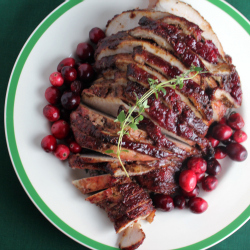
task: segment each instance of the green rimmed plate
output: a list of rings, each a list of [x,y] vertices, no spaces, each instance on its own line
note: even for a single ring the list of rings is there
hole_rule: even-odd
[[[34,32],[26,43],[17,60],[12,73],[6,98],[6,115],[5,119],[6,135],[13,164],[21,183],[29,196],[39,209],[55,226],[80,243],[98,249],[108,249],[117,246],[117,238],[112,225],[103,211],[84,201],[84,196],[78,193],[71,184],[72,180],[81,177],[81,173],[68,169],[67,164],[60,162],[51,155],[45,154],[40,148],[40,141],[43,136],[49,133],[49,127],[42,115],[42,109],[45,104],[43,96],[45,89],[49,86],[48,79],[49,74],[56,69],[57,62],[73,52],[78,42],[87,40],[88,30],[94,26],[104,27],[107,20],[117,13],[141,5],[144,1],[128,1],[117,4],[117,1],[105,1],[87,0],[83,1],[70,1],[63,4],[50,15]],[[229,161],[223,161],[223,172],[219,179],[219,185],[216,192],[209,194],[201,194],[209,203],[209,210],[204,214],[196,216],[186,211],[175,211],[171,213],[158,213],[153,224],[142,224],[147,237],[141,249],[168,249],[186,247],[192,249],[198,249],[209,246],[221,240],[239,227],[249,216],[249,200],[247,200],[249,190],[247,161],[243,163],[233,163]],[[247,77],[248,69],[246,63],[250,53],[247,47],[249,43],[249,23],[238,13],[222,1],[186,1],[195,7],[212,25],[219,37],[224,47],[225,51],[231,55],[242,79],[244,98],[243,106],[240,111],[246,120],[245,129],[248,133],[248,119],[246,110],[247,104]],[[27,99],[32,97],[31,102],[26,103]],[[230,200],[233,196],[235,204]]]

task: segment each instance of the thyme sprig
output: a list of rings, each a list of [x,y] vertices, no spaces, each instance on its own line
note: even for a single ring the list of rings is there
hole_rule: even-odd
[[[180,90],[183,88],[185,79],[186,80],[192,79],[199,74],[207,72],[202,72],[202,67],[197,67],[192,65],[189,70],[173,79],[163,82],[159,83],[158,79],[154,79],[148,78],[148,81],[150,85],[150,89],[140,98],[134,93],[136,97],[136,102],[135,106],[129,108],[129,109],[126,115],[123,109],[116,118],[115,122],[120,122],[120,126],[121,130],[117,133],[119,136],[116,155],[119,160],[122,167],[127,176],[129,176],[123,163],[120,156],[121,152],[130,152],[127,150],[122,150],[122,140],[125,135],[129,136],[129,129],[137,130],[139,122],[143,120],[144,118],[143,114],[148,107],[149,109],[148,103],[148,99],[153,93],[158,100],[160,91],[164,95],[166,95],[165,87],[170,87],[174,89],[178,86]],[[110,154],[115,152],[112,150],[107,150],[106,153]],[[137,114],[134,118],[132,114],[133,114],[136,110]],[[196,73],[191,76],[189,74],[193,72]]]

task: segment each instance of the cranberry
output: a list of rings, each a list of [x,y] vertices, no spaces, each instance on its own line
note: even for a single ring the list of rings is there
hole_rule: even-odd
[[[208,207],[208,203],[205,200],[200,197],[193,197],[195,198],[191,198],[188,203],[190,210],[194,213],[202,213],[206,211]]]
[[[168,212],[174,209],[174,204],[173,200],[169,195],[159,194],[155,194],[153,197],[153,201],[156,208],[160,208],[160,209]]]
[[[231,144],[231,143],[235,141],[233,139],[232,136],[226,140],[221,141],[222,144],[227,145]]]
[[[199,194],[200,189],[199,188],[197,185],[192,191],[188,192],[187,192],[184,190],[182,190],[182,194],[187,198],[197,197]]]
[[[227,123],[231,128],[236,129],[236,130],[241,129],[243,128],[245,124],[243,119],[241,115],[238,113],[232,113],[229,117],[227,121]]]
[[[247,140],[247,135],[244,131],[240,130],[239,130],[235,131],[235,132],[233,136],[233,138],[236,142],[241,143]]]
[[[222,168],[221,167],[220,163],[214,158],[210,159],[207,162],[207,173],[211,175],[215,176],[219,174],[220,174]]]
[[[214,157],[217,159],[223,159],[227,156],[226,147],[222,146],[219,146],[215,148],[215,152]]]
[[[56,137],[58,139],[63,139],[68,135],[70,128],[69,124],[65,121],[63,120],[59,120],[54,123],[53,124],[51,128],[51,131],[54,137]]]
[[[181,172],[179,178],[179,184],[181,188],[187,192],[191,192],[195,187],[197,183],[197,180],[195,172],[191,170],[185,170]]]
[[[184,196],[182,195],[178,195],[173,198],[174,204],[174,206],[180,209],[184,209],[186,206],[186,201]]]
[[[79,59],[83,61],[92,61],[94,56],[94,50],[92,46],[93,45],[91,45],[87,43],[79,43],[77,46],[76,53]]]
[[[62,160],[66,160],[68,157],[70,153],[70,152],[69,148],[66,145],[60,144],[56,147],[56,149],[54,153],[54,154],[58,159]]]
[[[64,108],[68,110],[71,110],[76,108],[80,103],[80,96],[73,92],[66,92],[62,95],[61,99],[61,103]]]
[[[200,173],[202,174],[196,174],[197,182],[198,183],[202,182],[203,178],[205,177],[205,173]]]
[[[94,78],[95,73],[92,66],[90,64],[86,63],[82,64],[78,67],[77,73],[78,72],[79,79],[84,82],[87,83],[91,82]]]
[[[194,157],[190,159],[189,159],[187,163],[187,168],[194,171],[196,175],[197,174],[204,173],[206,171],[207,165],[206,161],[202,158],[198,157]]]
[[[213,148],[217,147],[219,143],[219,141],[214,138],[210,135],[206,137],[208,138],[207,139],[210,141]]]
[[[227,120],[227,119],[228,118],[225,117],[221,118],[222,119],[218,122],[221,124],[226,124]]]
[[[51,74],[49,78],[50,83],[54,86],[57,87],[59,87],[63,85],[64,81],[63,77],[62,77],[61,73],[57,72],[55,72]]]
[[[51,104],[57,104],[59,101],[61,97],[61,93],[59,89],[53,86],[49,87],[48,87],[45,92],[45,97],[47,101]]]
[[[218,183],[218,181],[216,177],[214,176],[207,176],[203,179],[202,184],[202,186],[203,190],[208,192],[212,191],[217,187]]]
[[[60,118],[60,110],[56,107],[50,104],[46,105],[43,109],[43,113],[46,118],[51,122],[55,122],[56,121]]]
[[[232,143],[228,145],[227,146],[226,148],[228,156],[233,160],[236,161],[244,161],[247,157],[248,154],[246,148],[240,144],[238,143]]]
[[[92,28],[89,33],[89,35],[90,41],[96,44],[102,39],[106,36],[105,35],[104,31],[97,27],[93,28]]]
[[[76,81],[77,76],[77,72],[75,68],[68,66],[64,66],[61,71],[63,77],[65,81],[70,82],[74,81],[75,79]]]
[[[80,153],[81,151],[81,147],[77,142],[73,141],[72,141],[69,146],[71,152],[77,154],[75,153]]]
[[[68,66],[73,67],[75,66],[75,59],[70,57],[68,58],[63,59],[63,60],[58,64],[57,69],[58,72],[62,72],[61,71],[64,66]]]
[[[44,137],[41,142],[41,146],[45,151],[46,152],[51,152],[55,151],[57,144],[56,138],[55,137],[51,135],[48,135]]]
[[[215,126],[212,131],[212,136],[216,139],[220,141],[229,139],[231,136],[233,132],[231,128],[228,126],[224,124],[219,124]]]
[[[77,80],[73,82],[72,82],[70,86],[71,91],[79,95],[81,94],[83,88],[82,87],[82,82]]]

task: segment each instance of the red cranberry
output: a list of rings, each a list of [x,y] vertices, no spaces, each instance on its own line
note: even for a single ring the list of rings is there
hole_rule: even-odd
[[[173,198],[174,204],[174,206],[180,209],[184,209],[186,206],[186,201],[184,196],[182,195],[178,195]]]
[[[232,143],[228,145],[227,146],[226,148],[228,156],[233,160],[236,161],[244,161],[247,157],[248,154],[246,148],[240,144],[238,143]]]
[[[105,35],[104,31],[97,27],[93,28],[92,28],[89,33],[89,35],[90,41],[96,44],[102,39],[106,36]]]
[[[207,173],[210,175],[216,176],[216,175],[220,174],[220,173],[222,169],[220,163],[214,158],[210,159],[207,162]]]
[[[63,139],[68,135],[70,128],[69,124],[65,121],[63,120],[59,120],[54,123],[53,124],[51,128],[51,131],[54,137],[58,139]]]
[[[247,140],[247,135],[244,131],[240,130],[239,130],[235,131],[235,132],[233,136],[233,138],[236,142],[241,143]]]
[[[212,131],[212,136],[216,139],[220,141],[229,139],[231,136],[233,131],[232,130],[230,127],[224,124],[219,124],[215,126]]]
[[[86,63],[82,64],[78,67],[77,73],[78,72],[79,79],[85,83],[89,83],[94,79],[95,73],[92,66],[90,64]]]
[[[75,66],[75,59],[70,57],[68,58],[63,59],[63,60],[58,64],[57,69],[58,72],[62,72],[61,71],[64,66],[68,66],[73,67]]]
[[[243,119],[241,115],[238,113],[232,113],[229,117],[227,121],[227,124],[232,128],[236,130],[241,129],[243,128],[245,124]]]
[[[51,135],[48,135],[44,137],[41,142],[41,146],[44,150],[46,152],[51,152],[55,151],[57,144],[56,138],[55,137]]]
[[[61,71],[61,73],[65,81],[70,82],[74,81],[75,79],[76,81],[77,76],[77,72],[75,68],[68,66],[64,66]]]
[[[77,94],[78,95],[80,95],[82,91],[83,87],[82,89],[83,85],[82,87],[82,82],[77,80],[73,82],[72,82],[70,86],[71,91]]]
[[[174,209],[174,203],[172,198],[168,195],[161,194],[157,194],[153,196],[153,200],[155,207],[168,212]]]
[[[193,197],[195,198],[191,198],[188,203],[190,210],[194,213],[202,213],[206,211],[208,207],[208,203],[203,199],[199,197]]]
[[[214,138],[210,135],[206,137],[208,138],[207,139],[210,141],[213,148],[217,147],[219,143],[219,141]]]
[[[62,95],[61,99],[61,103],[64,108],[68,110],[71,110],[76,108],[80,103],[80,96],[73,92],[66,92]]]
[[[92,61],[94,56],[94,50],[92,46],[90,44],[86,43],[79,43],[77,46],[76,53],[79,59],[83,61]]]
[[[43,113],[46,118],[51,122],[55,122],[56,121],[60,118],[60,110],[56,107],[50,104],[46,105],[43,109]]]
[[[187,192],[191,192],[195,187],[197,183],[196,175],[194,171],[190,170],[185,170],[181,172],[179,178],[179,184],[181,188]]]
[[[205,177],[205,173],[200,173],[202,174],[196,174],[197,182],[198,183],[202,182],[203,178]]]
[[[197,197],[199,194],[200,189],[199,188],[197,185],[192,191],[188,192],[187,192],[184,190],[182,190],[182,194],[187,198]]]
[[[217,187],[218,183],[218,181],[216,177],[214,176],[207,176],[203,179],[202,184],[202,186],[203,190],[208,192],[212,191]]]
[[[69,148],[71,152],[76,154],[81,152],[81,146],[76,142],[74,141],[70,143]]]
[[[56,147],[55,153],[54,151],[54,154],[58,159],[62,160],[66,160],[69,156],[70,152],[69,148],[66,145],[60,144]]]
[[[224,117],[218,122],[221,124],[226,124],[227,120],[227,119],[228,118]]]
[[[217,159],[223,159],[227,156],[226,147],[222,146],[219,146],[215,148],[215,152],[214,157]]]
[[[204,173],[206,171],[207,165],[206,161],[202,158],[198,157],[194,157],[190,159],[189,159],[187,163],[187,168],[194,171],[197,174]]]
[[[45,92],[45,97],[47,101],[51,104],[57,104],[59,101],[61,97],[61,93],[59,89],[53,86],[52,87],[48,87]]]
[[[231,144],[231,143],[235,141],[233,139],[232,136],[226,140],[221,141],[222,144],[227,145]]]
[[[50,83],[54,86],[57,87],[59,87],[63,85],[64,81],[63,77],[62,77],[61,73],[57,72],[55,72],[51,74],[49,78]]]

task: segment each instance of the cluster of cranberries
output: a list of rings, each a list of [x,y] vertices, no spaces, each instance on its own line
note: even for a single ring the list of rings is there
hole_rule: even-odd
[[[45,92],[45,98],[49,103],[43,109],[44,116],[52,123],[51,128],[51,134],[44,137],[41,142],[42,148],[47,152],[53,152],[55,156],[61,160],[67,159],[70,153],[80,153],[81,149],[80,145],[75,140],[72,134],[73,134],[70,128],[69,121],[70,112],[76,109],[80,103],[80,96],[83,89],[88,88],[95,77],[95,72],[91,64],[94,60],[94,48],[90,43],[84,42],[78,44],[76,50],[77,60],[71,57],[63,59],[57,66],[57,71],[52,73],[49,78],[49,80],[52,86],[48,87]],[[96,44],[105,37],[105,33],[101,29],[96,27],[90,30],[89,35],[90,41],[94,44]],[[57,140],[60,140],[59,144]]]
[[[181,188],[181,194],[177,195],[173,198],[171,196],[162,194],[156,194],[153,196],[153,200],[156,207],[166,211],[171,211],[175,207],[182,209],[188,206],[193,213],[202,213],[208,208],[208,204],[202,197],[198,197],[200,189],[197,184],[200,183],[203,190],[207,192],[213,191],[218,186],[218,179],[215,177],[220,174],[222,168],[217,159],[223,159],[228,155],[233,161],[244,161],[247,157],[247,152],[244,146],[240,144],[246,140],[247,136],[245,132],[241,130],[244,125],[244,121],[239,113],[231,113],[228,118],[224,117],[221,121],[214,125],[209,132],[208,138],[215,149],[215,158],[206,160],[200,157],[194,157],[189,159],[187,163],[186,169],[181,172],[179,178],[179,184]]]

